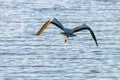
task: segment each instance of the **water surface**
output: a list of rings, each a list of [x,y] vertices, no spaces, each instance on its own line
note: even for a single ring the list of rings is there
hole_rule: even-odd
[[[120,31],[119,27],[120,23],[120,1],[118,0],[74,0],[69,1],[69,0],[39,0],[0,0],[0,80],[119,80],[120,78],[120,35],[119,37]],[[89,32],[90,31],[83,31],[76,33],[78,36],[69,39],[65,45],[63,40],[63,36],[59,34],[62,31],[53,25],[50,25],[40,37],[35,36],[36,33],[45,22],[49,19],[54,17],[57,18],[65,27],[72,28],[76,26],[85,22],[91,27],[95,34],[99,43],[99,47],[96,46]]]

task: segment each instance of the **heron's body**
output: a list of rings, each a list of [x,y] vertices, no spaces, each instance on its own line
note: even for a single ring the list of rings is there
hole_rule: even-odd
[[[71,32],[73,32],[73,30],[71,29],[65,28],[65,31],[60,33],[64,35],[65,36],[70,37],[77,36]]]
[[[97,40],[93,32],[89,26],[85,24],[80,25],[72,29],[66,28],[55,18],[51,18],[51,19],[47,21],[37,33],[37,35],[39,35],[45,30],[47,26],[51,23],[55,25],[59,28],[63,30],[63,31],[65,31],[60,33],[64,35],[64,39],[66,43],[68,38],[68,37],[72,37],[77,36],[73,33],[83,30],[89,30],[92,36],[95,41],[96,45],[98,46]]]
[[[75,34],[71,33],[69,33],[61,32],[61,34],[67,37],[72,37],[77,36]]]

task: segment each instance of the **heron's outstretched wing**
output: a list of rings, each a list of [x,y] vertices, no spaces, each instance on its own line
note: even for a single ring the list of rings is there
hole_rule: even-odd
[[[94,33],[91,28],[87,25],[85,24],[81,24],[83,25],[78,26],[73,29],[73,33],[76,32],[83,30],[89,30],[97,46],[98,46],[97,40]]]
[[[60,29],[64,30],[65,29],[63,25],[55,18],[51,18],[51,19],[47,21],[37,33],[36,35],[40,35],[47,27],[48,25],[52,23],[53,24],[60,28]]]

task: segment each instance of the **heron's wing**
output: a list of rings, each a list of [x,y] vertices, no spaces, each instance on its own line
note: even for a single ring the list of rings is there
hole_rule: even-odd
[[[46,29],[48,25],[52,23],[53,24],[60,28],[60,29],[64,30],[64,26],[55,18],[51,18],[53,19],[48,20],[41,28],[37,33],[36,35],[39,35]]]
[[[41,28],[37,33],[36,36],[37,34],[37,36],[41,34],[51,22],[49,19]]]
[[[81,24],[83,25],[78,26],[73,29],[73,33],[76,32],[83,30],[89,30],[91,34],[91,35],[93,38],[97,46],[98,46],[97,40],[94,33],[91,28],[87,25],[85,24]]]
[[[65,28],[55,17],[51,23],[55,25],[64,31],[65,29]]]

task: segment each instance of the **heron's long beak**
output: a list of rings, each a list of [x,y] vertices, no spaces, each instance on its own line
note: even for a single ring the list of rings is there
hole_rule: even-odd
[[[66,43],[68,38],[67,36],[64,36],[64,43]]]

